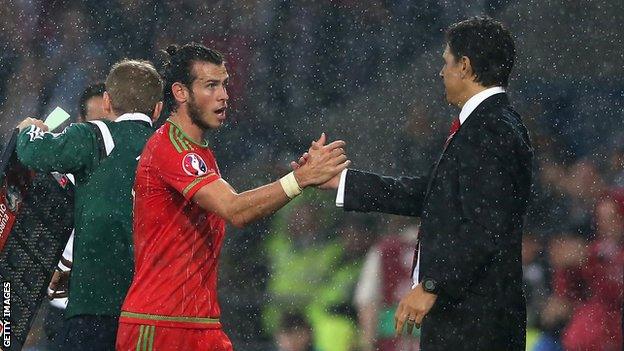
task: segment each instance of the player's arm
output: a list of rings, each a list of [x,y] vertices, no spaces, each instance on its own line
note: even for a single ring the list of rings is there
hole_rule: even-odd
[[[27,167],[42,172],[57,171],[63,173],[68,173],[77,171],[91,163],[94,158],[94,140],[90,128],[84,125],[74,124],[66,128],[62,133],[56,134],[47,132],[48,128],[42,121],[28,117],[18,125],[19,133],[16,147],[16,151],[19,161]]]
[[[223,179],[217,179],[198,190],[192,199],[204,209],[216,213],[237,227],[243,227],[251,222],[269,215],[273,213],[289,202],[293,194],[288,188],[288,181],[280,180],[249,191],[238,193]],[[301,189],[311,186],[324,183],[348,167],[349,163],[342,147],[346,144],[342,141],[336,141],[316,150],[311,151],[308,162],[293,172],[296,182]],[[287,191],[291,193],[289,198]],[[290,178],[291,183],[294,178]]]

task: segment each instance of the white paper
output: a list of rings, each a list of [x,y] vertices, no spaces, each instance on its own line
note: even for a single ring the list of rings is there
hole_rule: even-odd
[[[67,120],[70,118],[70,115],[64,110],[60,107],[56,107],[47,117],[43,123],[48,126],[50,132],[57,128]]]

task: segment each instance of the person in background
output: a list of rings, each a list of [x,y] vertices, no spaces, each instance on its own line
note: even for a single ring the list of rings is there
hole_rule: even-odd
[[[579,280],[581,272],[580,268],[586,260],[586,241],[572,226],[569,231],[564,231],[551,235],[547,247],[549,268],[552,273],[550,279],[551,293],[544,298],[535,322],[540,332],[532,344],[532,351],[563,351],[561,336],[564,329],[569,321],[575,305],[585,298],[586,290]],[[531,272],[530,268],[525,266],[525,280]],[[531,244],[525,246],[525,252],[529,253]],[[528,289],[529,298],[533,292],[529,284]]]
[[[413,246],[417,243],[418,226],[410,224],[397,234],[383,235],[368,252],[359,277],[355,291],[354,302],[358,311],[358,318],[361,331],[360,351],[397,351],[413,349],[418,345],[419,338],[412,335],[395,336],[394,323],[394,314],[402,296],[411,289],[412,283],[410,275],[413,253]]]
[[[527,349],[530,350],[540,337],[538,328],[539,316],[538,312],[542,309],[548,296],[548,268],[544,259],[543,254],[544,249],[541,238],[537,235],[531,232],[525,232],[522,239],[522,253],[523,279],[527,302]]]
[[[275,341],[276,347],[275,351],[319,351],[313,345],[312,328],[309,322],[307,321],[302,313],[294,312],[286,313],[282,316],[279,328],[275,335]]]
[[[571,289],[583,289],[584,293],[577,302],[572,312],[570,320],[563,332],[562,341],[565,351],[597,350],[610,351],[622,350],[623,345],[622,326],[624,283],[624,189],[611,190],[596,204],[594,222],[596,227],[594,238],[589,244],[586,255],[577,268],[578,275],[572,276],[565,282],[567,287]]]
[[[117,117],[112,113],[106,112],[103,107],[103,94],[105,91],[105,83],[99,82],[87,86],[81,95],[79,101],[79,107],[78,122],[85,122],[97,119],[104,119],[113,120]]]

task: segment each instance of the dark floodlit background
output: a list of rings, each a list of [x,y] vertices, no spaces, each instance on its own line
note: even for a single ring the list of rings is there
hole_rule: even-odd
[[[324,130],[331,139],[345,139],[353,167],[402,176],[427,171],[442,146],[451,118],[460,112],[446,104],[439,72],[442,64],[443,30],[450,24],[473,15],[487,14],[504,22],[514,34],[519,55],[508,92],[530,131],[536,151],[534,198],[527,220],[523,254],[529,312],[529,343],[539,350],[556,350],[564,343],[569,350],[594,336],[609,341],[620,326],[608,312],[621,308],[622,270],[624,263],[624,76],[624,5],[623,1],[406,1],[309,0],[149,1],[56,1],[14,0],[0,5],[0,135],[4,143],[17,122],[28,116],[43,118],[58,104],[76,117],[78,97],[86,85],[104,79],[111,64],[124,57],[159,61],[158,50],[172,43],[199,42],[224,52],[231,79],[228,125],[208,135],[225,179],[241,191],[276,179],[287,171],[288,162],[302,152]],[[379,350],[400,350],[403,346],[388,346],[389,312],[410,281],[404,275],[391,293],[386,290],[387,266],[385,247],[409,239],[417,220],[385,215],[345,214],[333,207],[333,194],[307,190],[307,194],[272,217],[243,230],[229,229],[221,260],[220,293],[225,328],[238,350],[270,350],[277,335],[301,341],[305,336],[283,330],[282,315],[291,311],[290,324],[298,324],[297,312],[311,325],[317,351],[374,350],[372,340],[377,340]],[[46,350],[46,328],[40,322],[33,330],[30,349]],[[411,245],[402,243],[401,261],[411,263]],[[360,274],[365,264],[378,270],[373,279]],[[595,349],[608,349],[606,343]]]

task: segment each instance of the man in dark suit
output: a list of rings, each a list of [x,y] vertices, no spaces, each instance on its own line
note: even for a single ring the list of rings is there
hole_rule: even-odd
[[[395,178],[354,170],[345,170],[322,187],[338,189],[337,204],[348,211],[372,211],[421,217],[421,229],[414,259],[413,287],[401,301],[395,315],[397,334],[407,325],[408,332],[422,324],[421,345],[423,351],[448,350],[525,350],[525,300],[522,287],[521,242],[523,217],[527,207],[532,175],[532,149],[527,131],[519,116],[510,106],[505,90],[515,57],[515,46],[510,32],[497,21],[484,17],[476,17],[453,25],[447,29],[443,68],[440,73],[444,83],[448,102],[462,109],[453,123],[441,155],[429,174],[421,176]],[[321,143],[313,143],[314,149]]]

